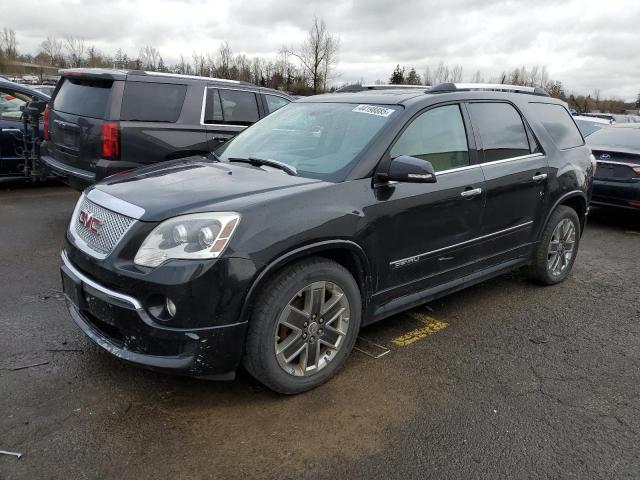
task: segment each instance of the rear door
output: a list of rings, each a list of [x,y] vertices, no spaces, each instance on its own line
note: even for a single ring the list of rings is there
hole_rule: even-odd
[[[102,145],[101,128],[105,120],[109,120],[111,115],[110,108],[112,93],[115,81],[110,79],[96,79],[77,77],[63,77],[61,86],[53,98],[52,107],[49,116],[49,132],[48,151],[49,155],[66,166],[92,173],[96,171],[96,165],[102,153]]]
[[[476,137],[479,151],[479,156],[486,183],[486,204],[479,232],[480,240],[478,246],[483,260],[477,264],[476,269],[482,269],[519,257],[528,252],[529,243],[534,241],[535,228],[540,222],[547,188],[548,162],[547,158],[540,150],[535,139],[524,122],[520,112],[511,103],[491,101],[484,102],[471,102],[467,104]]]
[[[484,204],[484,178],[480,166],[473,164],[473,138],[466,129],[460,105],[450,104],[432,108],[416,116],[398,138],[390,150],[390,158],[408,155],[431,162],[436,172],[436,183],[407,183],[381,184],[373,188],[378,202],[372,207],[377,210],[371,218],[380,218],[373,227],[378,239],[379,254],[388,268],[380,282],[381,302],[446,283],[470,273],[470,266],[477,256],[474,240],[478,235]]]
[[[256,92],[237,88],[228,88],[217,86],[210,86],[206,92],[205,105],[203,111],[202,123],[206,126],[210,148],[210,150],[214,150],[249,126],[258,121],[264,114],[263,105]]]

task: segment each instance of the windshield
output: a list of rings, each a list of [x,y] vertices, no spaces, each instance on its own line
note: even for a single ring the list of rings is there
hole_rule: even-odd
[[[316,178],[329,181],[338,181],[343,179],[356,157],[390,119],[399,107],[395,106],[365,105],[338,103],[291,103],[265,118],[219,148],[216,152],[223,161],[235,158],[253,158],[275,160],[294,167],[301,176]]]
[[[589,136],[587,140],[590,145],[592,145],[624,148],[625,149],[640,150],[640,128],[618,128],[612,127],[610,128],[605,128],[595,132]]]

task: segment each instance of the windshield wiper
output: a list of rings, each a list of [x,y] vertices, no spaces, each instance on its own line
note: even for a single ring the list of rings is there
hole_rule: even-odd
[[[286,163],[271,159],[263,159],[255,157],[250,157],[246,158],[229,158],[228,161],[231,162],[237,162],[248,163],[254,166],[268,166],[280,169],[284,171],[288,174],[293,176],[297,176],[297,171],[294,167],[287,164]]]

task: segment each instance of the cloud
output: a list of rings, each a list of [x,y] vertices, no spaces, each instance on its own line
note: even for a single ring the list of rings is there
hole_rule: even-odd
[[[48,35],[61,36],[76,35],[109,54],[120,48],[135,56],[143,45],[155,45],[169,63],[177,61],[181,52],[189,59],[192,52],[215,52],[222,41],[228,41],[235,53],[275,57],[282,44],[294,45],[302,42],[314,15],[324,18],[330,31],[340,36],[341,44],[336,82],[387,80],[396,64],[415,67],[419,73],[442,60],[449,64],[462,63],[467,80],[478,70],[487,78],[521,65],[546,65],[552,78],[561,80],[569,90],[585,93],[600,89],[602,95],[614,95],[627,99],[634,98],[640,89],[640,66],[635,53],[640,37],[637,21],[640,16],[640,1],[620,0],[613,5],[599,0],[570,0],[563,2],[548,0],[493,0],[480,2],[473,0],[428,1],[424,0],[319,0],[303,2],[296,0],[216,0],[116,0],[109,2],[82,0],[42,0],[35,9],[32,3],[19,2],[12,6],[12,15],[3,19],[5,25],[16,30],[21,51],[36,53],[39,43]]]

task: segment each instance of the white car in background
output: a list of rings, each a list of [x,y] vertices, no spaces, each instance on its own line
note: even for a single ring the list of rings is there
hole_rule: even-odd
[[[614,121],[608,119],[591,116],[574,115],[573,118],[577,125],[584,138],[588,136],[596,131],[608,126],[614,123]]]

